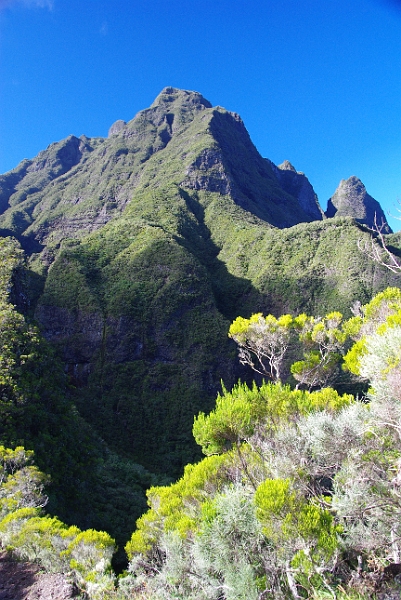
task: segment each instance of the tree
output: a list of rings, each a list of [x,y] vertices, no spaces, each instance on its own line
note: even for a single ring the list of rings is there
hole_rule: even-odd
[[[358,248],[373,261],[385,267],[394,273],[401,274],[401,263],[390,250],[385,237],[385,230],[386,224],[384,223],[379,224],[375,214],[374,225],[370,230],[373,234],[368,242],[366,239],[363,243],[360,239],[358,243]]]
[[[263,316],[259,313],[253,315],[248,319],[238,317],[230,326],[229,335],[238,345],[240,363],[249,365],[253,370],[276,382],[281,381],[286,375],[283,368],[286,357],[290,347],[293,353],[302,351],[303,359],[293,363],[290,370],[300,386],[311,389],[327,385],[338,376],[346,346],[348,335],[343,322],[343,315],[338,312],[332,312],[323,317],[315,317],[302,314],[295,317],[288,315],[283,315],[277,319],[272,315]]]
[[[280,381],[282,375],[281,371],[283,362],[291,340],[291,334],[293,326],[293,319],[291,315],[284,315],[277,319],[272,315],[268,315],[265,317],[260,313],[251,316],[249,320],[239,317],[231,324],[229,331],[229,336],[239,345],[239,358],[241,363],[249,365],[255,371],[275,381]],[[257,358],[257,364],[253,359]]]
[[[309,389],[325,386],[333,382],[338,374],[342,359],[347,338],[347,334],[342,327],[343,315],[339,312],[332,312],[322,318],[306,317],[301,316],[297,318],[299,330],[299,338],[304,348],[304,360],[293,363],[291,367],[291,372],[300,385],[305,386]]]
[[[21,509],[28,508],[43,508],[47,503],[47,497],[44,493],[44,486],[49,480],[35,465],[31,465],[33,458],[33,451],[26,451],[21,445],[14,450],[0,446],[0,516],[3,518],[11,512]]]

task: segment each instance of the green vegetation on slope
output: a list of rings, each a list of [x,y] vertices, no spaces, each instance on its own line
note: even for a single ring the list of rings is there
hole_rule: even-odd
[[[146,506],[144,492],[156,479],[141,466],[122,456],[115,455],[81,416],[72,402],[70,389],[61,364],[54,351],[41,335],[38,329],[22,315],[10,301],[15,294],[14,280],[19,285],[20,295],[25,291],[23,284],[25,270],[23,253],[14,239],[4,237],[0,242],[1,259],[0,264],[0,435],[2,443],[10,447],[22,445],[29,451],[34,450],[39,468],[50,475],[48,510],[72,524],[108,529],[116,538],[121,547],[125,542],[136,521]]]
[[[33,452],[26,451],[21,445],[13,450],[0,445],[0,542],[2,547],[13,551],[18,558],[38,562],[46,571],[63,573],[69,577],[81,591],[86,592],[93,599],[105,598],[106,594],[114,589],[114,577],[111,571],[111,560],[115,547],[114,540],[105,532],[91,530],[81,531],[75,526],[68,526],[57,518],[46,515],[43,510],[47,500],[43,490],[47,477],[32,465]]]
[[[250,387],[240,384],[218,396],[215,409],[209,414],[200,413],[194,423],[194,435],[207,457],[197,464],[187,466],[182,478],[172,486],[154,487],[148,491],[149,510],[138,520],[137,528],[126,548],[130,558],[128,573],[120,582],[120,589],[135,598],[150,599],[223,600],[294,599],[358,599],[398,597],[401,587],[397,577],[401,547],[399,480],[401,448],[399,434],[400,417],[401,299],[399,288],[390,288],[377,296],[343,326],[357,342],[347,354],[346,363],[350,369],[371,382],[373,389],[363,403],[348,394],[342,396],[329,387],[311,391],[290,388],[279,382]]]

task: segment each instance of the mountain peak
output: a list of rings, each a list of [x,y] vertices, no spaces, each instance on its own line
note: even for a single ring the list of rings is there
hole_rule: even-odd
[[[356,176],[352,174],[352,176],[345,180],[345,179],[341,180],[337,189],[336,192],[346,194],[350,194],[354,195],[357,194],[363,196],[367,194],[366,188],[362,181]]]
[[[165,107],[171,104],[184,104],[193,107],[197,106],[205,108],[212,108],[212,104],[199,93],[200,92],[184,90],[172,87],[165,87],[156,98],[150,108],[156,108],[161,106]]]
[[[281,170],[286,170],[291,171],[295,173],[297,172],[293,165],[287,160],[284,161],[284,162],[277,166]]]
[[[388,224],[384,213],[379,202],[369,195],[363,182],[354,175],[345,180],[341,180],[334,194],[328,201],[326,216],[329,218],[336,216],[350,216],[360,223],[361,223],[373,228],[376,222],[379,226],[383,225],[383,233],[391,233],[391,229]]]

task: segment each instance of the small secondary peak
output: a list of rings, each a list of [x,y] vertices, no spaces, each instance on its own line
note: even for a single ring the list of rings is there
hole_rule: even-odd
[[[383,233],[391,233],[392,231],[388,224],[384,213],[380,203],[367,193],[366,187],[360,179],[354,175],[345,180],[341,180],[334,194],[328,201],[326,216],[329,218],[336,216],[350,216],[360,223],[364,224],[373,229],[376,224],[383,227]]]
[[[284,162],[277,166],[280,170],[284,170],[291,171],[296,173],[297,172],[293,165],[287,160],[284,161]]]

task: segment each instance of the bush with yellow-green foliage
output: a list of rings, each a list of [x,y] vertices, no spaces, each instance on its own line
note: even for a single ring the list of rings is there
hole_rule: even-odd
[[[291,593],[291,586],[303,585],[306,589],[305,573],[317,586],[329,578],[339,545],[340,529],[326,505],[329,501],[315,488],[315,494],[308,500],[305,496],[305,488],[313,489],[315,464],[301,467],[303,456],[295,456],[298,472],[292,483],[294,490],[286,509],[280,506],[268,521],[266,505],[277,502],[277,489],[269,489],[269,485],[280,486],[282,466],[279,459],[269,457],[268,441],[278,446],[289,429],[299,432],[300,424],[312,415],[321,414],[331,417],[349,409],[353,402],[352,396],[341,396],[334,390],[326,389],[310,393],[278,384],[265,383],[260,387],[241,384],[219,396],[216,408],[209,416],[202,414],[194,421],[194,436],[209,456],[198,464],[187,468],[183,478],[173,486],[151,489],[149,493],[150,510],[138,522],[138,528],[126,548],[131,560],[129,577],[134,589],[145,583],[156,597],[216,598],[256,598],[263,592],[269,598]],[[291,441],[287,440],[288,451],[294,451]]]
[[[207,415],[201,413],[195,418],[193,432],[195,439],[206,455],[212,454],[223,451],[250,439],[258,427],[263,426],[264,430],[274,430],[283,427],[288,422],[302,415],[323,410],[335,411],[352,402],[353,398],[349,394],[340,395],[334,390],[330,388],[310,392],[302,390],[292,390],[289,385],[265,383],[258,387],[255,383],[251,389],[245,384],[238,383],[230,392],[224,390],[223,395],[218,395],[216,402],[216,408]]]
[[[299,386],[314,389],[327,385],[338,377],[343,355],[346,351],[349,334],[342,313],[335,310],[322,317],[309,316],[303,313],[297,316],[287,314],[276,318],[270,314],[265,317],[260,313],[254,314],[248,319],[239,316],[230,326],[229,335],[237,344],[240,362],[249,366],[258,373],[276,382],[288,379],[289,370]],[[288,355],[295,356],[299,355],[303,359],[295,361],[288,369]]]
[[[150,510],[137,521],[137,529],[126,546],[127,553],[130,559],[136,552],[145,554],[150,551],[158,541],[160,535],[164,532],[174,531],[183,539],[194,534],[198,529],[202,503],[220,488],[225,478],[222,473],[224,466],[224,457],[218,456],[213,456],[207,458],[195,465],[187,465],[183,477],[176,483],[170,486],[152,487],[147,493]]]
[[[344,357],[345,367],[351,372],[368,380],[372,380],[375,376],[374,371],[365,368],[361,373],[361,364],[367,354],[374,355],[374,350],[372,342],[374,347],[374,340],[385,339],[393,337],[397,335],[397,328],[401,327],[401,290],[398,288],[388,288],[377,295],[366,305],[359,307],[358,314],[347,322],[346,326],[348,334],[356,341]],[[389,363],[386,367],[390,370],[397,365],[394,364],[395,357],[391,360],[389,356]]]
[[[39,471],[36,466],[29,464],[33,458],[33,452],[25,451],[23,447],[11,449],[0,446],[0,542],[3,548],[10,550],[21,559],[38,562],[46,571],[57,572],[68,574],[82,591],[88,594],[89,598],[107,598],[109,593],[114,590],[114,576],[111,569],[111,559],[115,549],[115,543],[108,533],[91,530],[81,531],[78,527],[66,525],[56,517],[50,517],[42,511],[48,500],[44,494],[44,485],[48,478]]]

